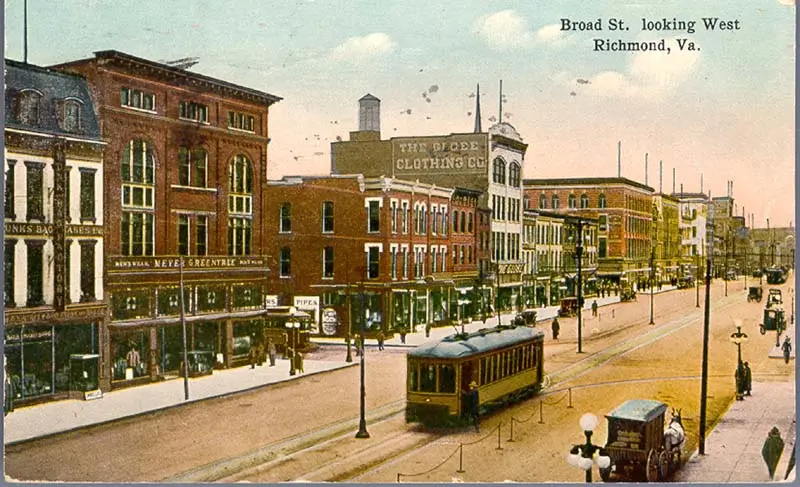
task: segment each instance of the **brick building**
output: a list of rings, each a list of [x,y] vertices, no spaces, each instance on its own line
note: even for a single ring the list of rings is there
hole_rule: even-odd
[[[102,51],[87,59],[61,64],[53,69],[80,74],[88,80],[107,145],[105,156],[104,189],[105,287],[110,309],[108,327],[101,336],[101,383],[105,388],[155,380],[178,373],[182,360],[181,308],[185,309],[192,373],[208,373],[213,368],[242,364],[251,348],[258,343],[266,312],[266,287],[265,234],[261,219],[267,170],[268,122],[269,107],[281,98],[259,91],[116,51]],[[180,285],[185,289],[181,300]]]
[[[368,177],[386,176],[446,187],[456,187],[480,191],[479,208],[490,210],[490,243],[491,250],[489,267],[481,271],[481,289],[492,289],[491,299],[500,310],[521,307],[522,271],[522,174],[527,146],[513,126],[507,123],[494,124],[487,132],[481,131],[478,117],[473,133],[428,136],[398,137],[382,140],[380,130],[380,100],[370,94],[359,99],[359,130],[350,133],[350,140],[331,143],[332,173],[339,174],[361,173]]]
[[[626,282],[638,282],[649,275],[653,216],[652,205],[653,189],[646,185],[621,177],[600,178],[525,179],[523,183],[526,203],[530,209],[548,210],[569,215],[597,219],[597,266],[596,277],[610,285],[615,285]]]
[[[11,60],[5,60],[4,263],[4,354],[7,361],[6,373],[13,386],[13,399],[19,404],[91,394],[99,391],[97,373],[100,336],[106,316],[103,288],[103,153],[104,145],[86,79]],[[71,376],[70,369],[79,375]]]
[[[270,289],[278,293],[273,297],[279,305],[294,305],[312,315],[311,333],[344,336],[362,327],[362,316],[369,318],[366,326],[374,331],[380,328],[388,332],[419,325],[449,323],[473,312],[468,305],[458,303],[460,294],[473,291],[478,275],[479,248],[478,243],[477,192],[463,189],[451,189],[385,177],[365,178],[361,175],[333,175],[317,177],[288,176],[266,184],[265,228],[268,234],[268,253],[271,257]]]

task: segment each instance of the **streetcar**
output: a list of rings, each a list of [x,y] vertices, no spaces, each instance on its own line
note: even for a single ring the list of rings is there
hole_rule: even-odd
[[[768,284],[782,284],[786,282],[787,277],[787,273],[784,268],[780,267],[770,267],[765,270],[766,275]]]
[[[442,339],[428,342],[407,353],[407,392],[406,421],[411,424],[417,422],[434,426],[452,426],[465,424],[469,411],[470,384],[478,389],[479,411],[485,413],[493,408],[529,397],[541,389],[543,381],[543,353],[544,331],[528,326],[503,325],[488,329],[481,329],[476,332],[450,335]]]

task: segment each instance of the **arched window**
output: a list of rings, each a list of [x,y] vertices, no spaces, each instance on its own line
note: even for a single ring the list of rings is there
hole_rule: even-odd
[[[570,194],[568,198],[568,207],[571,209],[576,208],[576,198],[574,194]]]
[[[22,124],[35,126],[39,124],[40,116],[40,109],[42,94],[34,90],[23,90],[16,97],[17,104],[16,111],[17,121]]]
[[[121,155],[122,206],[121,223],[121,254],[126,256],[133,255],[154,255],[154,181],[155,159],[152,147],[148,142],[141,139],[132,139],[124,146]]]
[[[601,208],[606,208],[607,204],[605,195],[601,193],[598,197],[598,207]]]
[[[539,209],[546,209],[547,207],[547,199],[545,194],[543,193],[541,193],[539,199]]]
[[[557,194],[553,194],[552,197],[552,209],[558,209],[559,207],[559,198]]]
[[[239,154],[234,157],[229,164],[229,184],[228,191],[229,195],[228,220],[228,255],[249,255],[251,251],[252,229],[252,217],[253,213],[252,200],[253,174],[252,164],[246,156]]]
[[[520,167],[518,163],[512,162],[509,167],[509,185],[515,187],[519,187],[521,183],[520,171]]]
[[[580,201],[581,208],[585,208],[584,209],[589,207],[589,200],[588,195],[584,193],[584,194],[581,195],[581,203]]]
[[[506,174],[506,165],[504,161],[500,158],[495,158],[493,165],[493,182],[500,184],[505,184]]]

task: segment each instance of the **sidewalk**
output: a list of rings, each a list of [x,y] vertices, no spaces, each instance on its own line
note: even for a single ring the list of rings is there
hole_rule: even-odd
[[[289,376],[289,361],[279,359],[273,368],[265,364],[254,369],[243,367],[215,371],[210,375],[189,379],[189,401],[185,400],[184,379],[174,379],[141,386],[137,386],[109,392],[101,398],[93,400],[64,400],[15,409],[4,418],[4,445],[12,443],[62,432],[82,427],[178,406],[188,403],[262,387],[269,384],[298,379],[310,375],[350,366],[356,366],[358,362],[304,360],[304,374]]]
[[[775,480],[783,480],[796,439],[795,383],[777,382],[755,382],[753,386],[753,396],[748,396],[742,401],[735,401],[720,421],[707,436],[705,446],[705,455],[700,456],[696,451],[684,466],[674,475],[672,482],[732,483],[770,482],[768,471],[762,456],[761,450],[769,432],[773,426],[777,427],[785,443],[783,453],[776,469]]]
[[[408,332],[404,344],[400,337],[397,333],[391,338],[385,340],[384,345],[388,347],[400,347],[413,348],[432,340],[437,340],[461,332],[462,326],[454,324],[450,326],[431,327],[429,338],[425,336],[424,325],[417,325],[417,332]],[[602,298],[596,297],[586,298],[583,309],[583,316],[587,319],[591,314],[591,303],[596,300],[599,307],[620,303],[620,296],[607,296]],[[474,321],[463,325],[464,331],[468,333],[475,332],[482,328],[492,328],[498,325],[498,318],[496,315],[488,318],[485,322],[479,321]],[[537,323],[551,320],[558,315],[559,306],[535,308]],[[311,337],[312,342],[319,344],[345,346],[346,344],[343,338]],[[500,324],[510,324],[517,312],[509,312],[500,315]],[[366,343],[368,347],[375,346],[377,342],[374,338],[367,338]],[[663,291],[656,291],[656,293],[674,289],[674,287],[664,287]]]

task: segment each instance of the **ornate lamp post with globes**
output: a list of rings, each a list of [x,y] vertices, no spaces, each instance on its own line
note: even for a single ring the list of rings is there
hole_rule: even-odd
[[[587,413],[580,417],[579,423],[584,433],[586,439],[585,443],[574,445],[567,457],[568,463],[584,470],[585,474],[586,483],[592,483],[592,467],[595,462],[598,466],[602,477],[606,479],[610,472],[610,465],[611,461],[610,457],[605,454],[604,448],[591,443],[591,438],[598,422],[598,418],[593,413]]]

